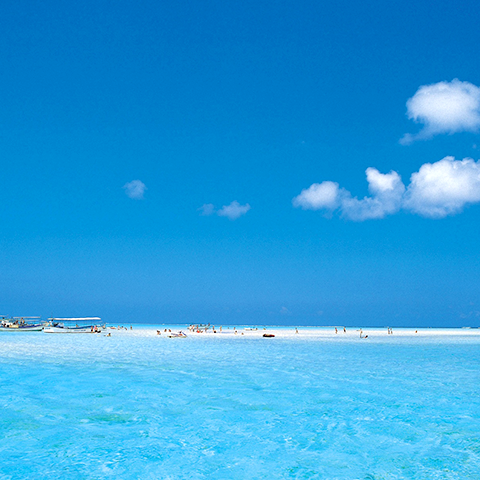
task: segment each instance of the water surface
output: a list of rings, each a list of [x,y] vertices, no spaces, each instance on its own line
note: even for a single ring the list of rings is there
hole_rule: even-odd
[[[186,339],[166,339],[145,328],[122,334],[114,332],[110,338],[100,335],[49,335],[41,333],[3,333],[0,337],[0,434],[0,478],[87,479],[117,478],[128,479],[235,479],[256,478],[387,479],[478,479],[480,474],[480,338],[471,336],[381,337],[365,341],[355,338],[229,338],[190,336]]]

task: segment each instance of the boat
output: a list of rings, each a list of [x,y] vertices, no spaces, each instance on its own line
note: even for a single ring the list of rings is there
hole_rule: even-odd
[[[59,333],[66,334],[71,333],[75,334],[80,333],[101,333],[105,326],[100,325],[96,322],[102,319],[99,317],[71,317],[67,318],[49,318],[49,324],[43,328],[44,333]]]
[[[40,331],[44,329],[45,324],[38,321],[36,322],[31,320],[37,320],[41,317],[16,317],[10,318],[6,316],[1,316],[0,331],[24,332],[31,331]]]
[[[179,333],[169,333],[171,334],[167,335],[168,337],[169,338],[186,338],[187,336],[184,332],[180,331]]]

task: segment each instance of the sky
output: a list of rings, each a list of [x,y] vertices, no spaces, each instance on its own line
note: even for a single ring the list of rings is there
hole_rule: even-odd
[[[480,325],[480,72],[478,68],[479,14],[477,2],[413,1],[189,1],[137,1],[27,2],[22,0],[3,6],[0,21],[0,153],[2,189],[0,212],[0,315],[99,316],[107,322],[455,327]]]

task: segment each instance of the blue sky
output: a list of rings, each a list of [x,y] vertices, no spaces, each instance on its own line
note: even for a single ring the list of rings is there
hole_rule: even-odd
[[[463,326],[480,324],[480,284],[478,247],[480,234],[479,133],[478,6],[473,2],[388,2],[257,2],[127,2],[47,2],[15,2],[3,7],[0,41],[1,62],[0,149],[2,187],[0,253],[0,309],[2,314],[55,316],[98,315],[110,322],[192,322],[273,324]]]

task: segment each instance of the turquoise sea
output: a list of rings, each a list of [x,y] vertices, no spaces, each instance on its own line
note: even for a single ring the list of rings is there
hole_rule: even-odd
[[[239,337],[191,336],[184,339],[168,339],[147,328],[134,328],[133,332],[113,332],[110,338],[100,335],[51,335],[40,333],[1,333],[0,338],[0,479],[281,479],[480,479],[480,336],[371,336],[368,340],[338,337],[310,338],[299,336],[271,339]]]

